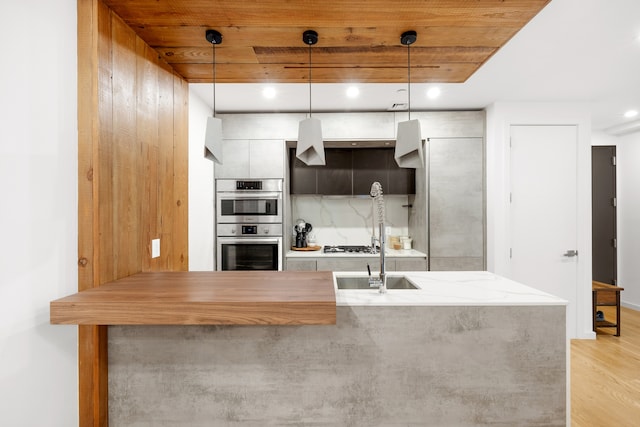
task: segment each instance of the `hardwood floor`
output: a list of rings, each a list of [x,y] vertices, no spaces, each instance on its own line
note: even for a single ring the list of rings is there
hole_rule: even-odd
[[[610,427],[640,426],[640,312],[621,307],[621,337],[614,337],[615,328],[599,329],[596,340],[571,340],[571,409],[572,427]],[[615,319],[615,310],[611,307],[602,307],[606,320]]]

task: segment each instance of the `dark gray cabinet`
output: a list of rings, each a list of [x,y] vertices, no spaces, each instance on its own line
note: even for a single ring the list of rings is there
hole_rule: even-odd
[[[384,194],[415,194],[415,169],[407,169],[398,167],[393,156],[394,148],[326,148],[325,152],[326,166],[307,166],[295,157],[295,149],[290,149],[290,184],[291,194],[355,195],[369,195],[371,184],[375,181],[381,182]]]
[[[383,192],[387,193],[388,185],[388,174],[389,170],[388,157],[389,149],[379,148],[364,149],[353,154],[354,158],[353,167],[353,194],[361,195],[370,193],[371,184],[376,181],[382,183]]]
[[[292,194],[317,194],[317,167],[313,166],[308,166],[298,159],[295,155],[295,148],[290,151],[290,190]]]
[[[352,154],[352,150],[348,149],[326,149],[325,154],[326,165],[323,167],[317,167],[317,190],[318,194],[344,195],[352,195],[352,188],[353,174],[352,165],[353,161]]]

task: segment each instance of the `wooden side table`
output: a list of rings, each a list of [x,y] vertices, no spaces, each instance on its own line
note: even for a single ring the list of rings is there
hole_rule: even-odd
[[[592,281],[593,326],[593,330],[595,333],[597,328],[616,328],[616,332],[615,336],[620,336],[620,291],[624,290],[624,288],[596,281]],[[596,319],[597,307],[600,306],[616,306],[616,319],[615,323],[609,321]]]

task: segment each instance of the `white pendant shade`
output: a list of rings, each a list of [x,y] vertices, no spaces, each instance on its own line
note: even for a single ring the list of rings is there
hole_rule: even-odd
[[[321,121],[315,118],[308,118],[299,122],[299,126],[298,139],[296,151],[296,157],[306,164],[309,165],[325,165],[325,159],[324,146],[322,138]]]
[[[221,164],[223,163],[222,154],[222,123],[221,119],[213,117],[208,117],[205,138],[205,152],[204,157],[216,163]]]
[[[399,167],[406,168],[424,168],[424,158],[422,145],[421,130],[419,120],[415,119],[398,123],[396,143],[394,157]]]

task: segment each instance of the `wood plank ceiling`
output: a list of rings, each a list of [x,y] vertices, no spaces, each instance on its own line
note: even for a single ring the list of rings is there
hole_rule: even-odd
[[[443,82],[458,83],[465,81],[551,0],[406,0],[401,2],[390,0],[331,0],[317,1],[267,0],[261,1],[215,0],[104,0],[105,4],[124,20],[144,41],[157,50],[170,65],[190,83],[212,83],[213,46],[205,39],[205,31],[212,27],[223,34],[223,42],[216,47],[216,83],[302,83],[308,81],[309,47],[302,42],[302,32],[311,28],[319,33],[319,42],[312,47],[312,81],[316,83],[360,82],[365,83],[399,83],[407,81],[407,47],[400,44],[400,36],[406,30],[416,30],[419,38],[411,47],[411,81],[417,83]]]

